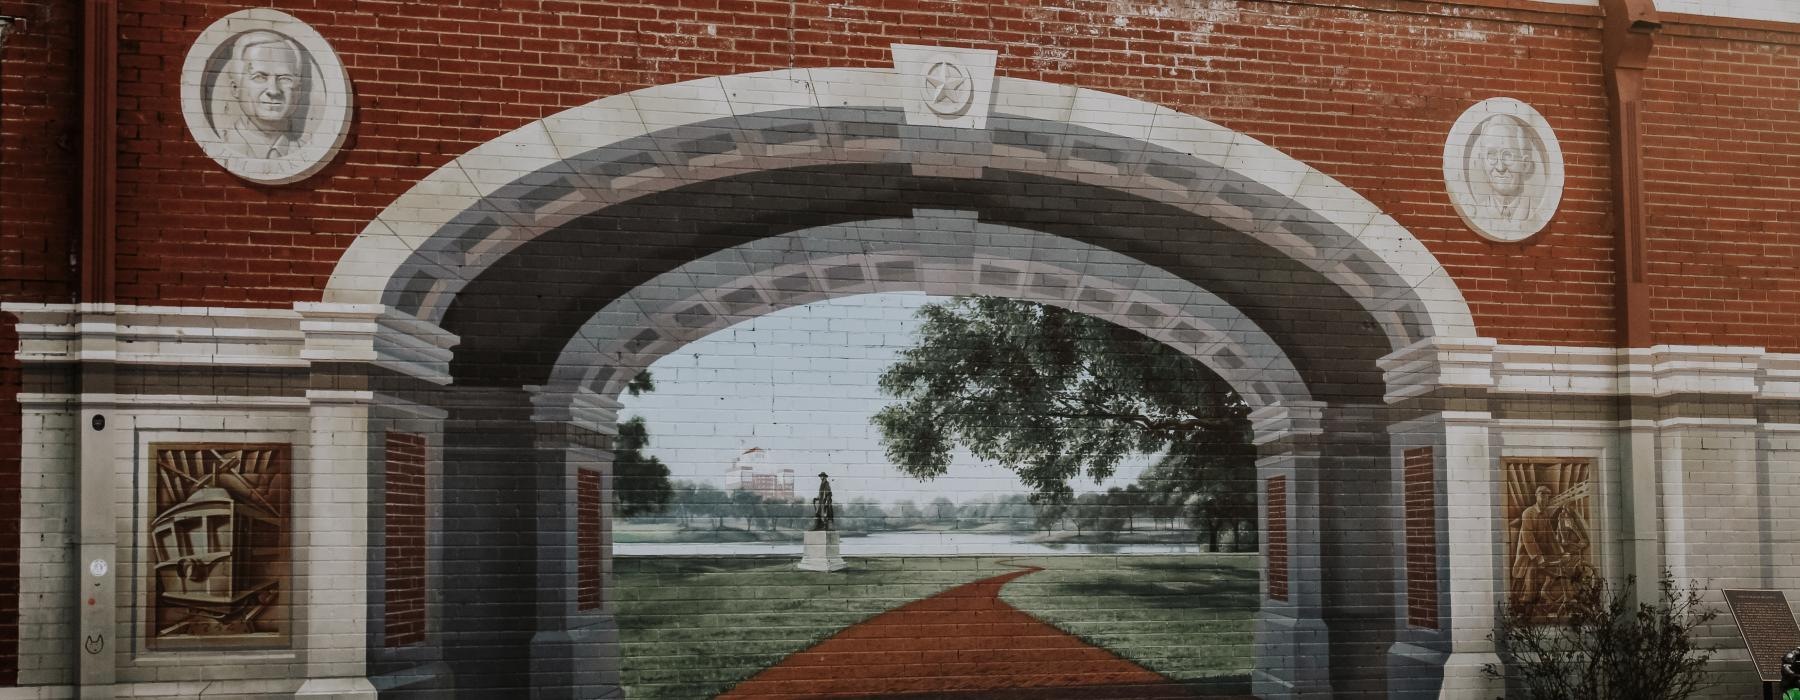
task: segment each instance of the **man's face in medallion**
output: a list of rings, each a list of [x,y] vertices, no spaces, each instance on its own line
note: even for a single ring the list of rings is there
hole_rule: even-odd
[[[239,59],[232,76],[234,97],[242,114],[256,127],[265,133],[284,134],[290,131],[289,120],[296,110],[304,85],[300,56],[291,43],[284,38],[269,32],[255,32],[240,39]]]
[[[1516,197],[1523,193],[1528,180],[1537,171],[1537,163],[1525,125],[1513,116],[1501,115],[1489,120],[1483,127],[1474,153],[1490,188],[1497,194],[1509,198]]]

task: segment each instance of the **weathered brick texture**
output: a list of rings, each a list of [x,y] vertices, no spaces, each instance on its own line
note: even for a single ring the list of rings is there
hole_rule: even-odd
[[[1067,7],[957,6],[894,0],[849,6],[795,5],[772,3],[553,3],[493,8],[481,3],[281,3],[280,8],[314,24],[343,56],[358,91],[357,125],[341,158],[317,177],[290,188],[248,186],[211,163],[189,139],[180,117],[177,83],[185,49],[203,26],[239,6],[209,1],[172,14],[156,3],[125,1],[121,156],[121,298],[131,301],[275,306],[316,297],[342,249],[374,213],[435,166],[522,123],[598,97],[677,80],[791,66],[876,66],[888,64],[888,44],[896,41],[988,46],[1000,50],[999,73],[1118,92],[1202,116],[1259,138],[1364,192],[1424,240],[1455,275],[1486,333],[1512,342],[1611,343],[1604,101],[1599,82],[1597,20],[1592,9],[1570,8],[1551,12],[1445,7],[1405,0],[1378,0],[1353,8],[1245,1],[1163,11],[1158,4],[1072,3]],[[1451,210],[1437,166],[1446,127],[1468,104],[1497,94],[1517,97],[1537,105],[1559,130],[1569,162],[1569,193],[1551,230],[1525,244],[1491,244],[1471,235]]]
[[[577,603],[579,610],[591,610],[599,608],[602,602],[602,549],[603,527],[601,475],[593,470],[579,470],[577,476]]]
[[[1662,39],[1652,62],[1645,99],[1646,156],[1645,173],[1651,231],[1646,278],[1652,286],[1652,316],[1659,343],[1760,346],[1791,351],[1800,345],[1800,260],[1800,199],[1793,174],[1800,161],[1794,106],[1800,98],[1800,29],[1730,29],[1713,26],[1677,27]]]
[[[1268,598],[1287,601],[1289,572],[1287,492],[1287,480],[1284,475],[1266,478],[1266,513],[1267,531],[1265,535],[1267,552],[1266,571]]]
[[[1408,623],[1415,626],[1434,629],[1438,627],[1439,619],[1435,467],[1432,447],[1406,449],[1403,456],[1403,495],[1404,499],[1406,594]]]
[[[81,107],[80,45],[81,12],[79,3],[0,1],[0,15],[23,17],[26,23],[9,34],[0,57],[0,301],[69,302],[75,288],[71,257],[77,249]]]
[[[391,647],[403,646],[424,641],[426,628],[426,502],[427,442],[423,435],[389,432],[386,437],[385,569],[386,577],[385,620],[385,644]]]

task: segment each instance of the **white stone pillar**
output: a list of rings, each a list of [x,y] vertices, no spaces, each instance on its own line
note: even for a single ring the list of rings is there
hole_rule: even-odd
[[[347,383],[328,381],[307,391],[310,408],[310,441],[296,450],[294,529],[295,641],[303,663],[300,672],[305,679],[295,697],[374,700],[377,691],[366,676],[368,627],[367,579],[370,508],[368,496],[372,475],[368,439],[373,391]],[[315,383],[327,376],[344,380],[343,367],[372,364],[377,358],[375,342],[383,307],[375,305],[297,304],[306,345],[301,357],[315,364]]]
[[[1489,700],[1504,688],[1483,674],[1484,666],[1498,662],[1491,637],[1499,617],[1499,584],[1503,579],[1503,542],[1496,485],[1500,476],[1489,433],[1493,415],[1485,411],[1444,411],[1441,418],[1444,432],[1445,528],[1439,533],[1447,540],[1447,559],[1442,587],[1450,603],[1448,617],[1442,621],[1447,628],[1450,653],[1444,664],[1444,679],[1439,697]]]
[[[1488,392],[1495,386],[1495,340],[1483,338],[1431,338],[1399,350],[1382,359],[1387,403],[1408,419],[1389,426],[1391,458],[1401,471],[1406,449],[1429,448],[1433,464],[1437,626],[1421,627],[1410,624],[1407,598],[1403,595],[1395,620],[1396,640],[1389,652],[1390,696],[1490,699],[1502,693],[1502,686],[1486,677],[1483,668],[1498,661],[1490,636],[1497,629],[1499,585],[1504,574],[1497,488],[1499,477]],[[1432,666],[1441,667],[1440,681],[1431,684]],[[1404,491],[1404,478],[1394,478],[1395,488]],[[1405,493],[1395,493],[1396,502],[1404,504]]]
[[[1261,603],[1254,627],[1255,664],[1252,674],[1253,693],[1264,699],[1325,696],[1331,692],[1329,634],[1323,619],[1323,586],[1320,547],[1319,440],[1321,436],[1324,404],[1316,402],[1285,402],[1257,409],[1250,414],[1257,451],[1257,486],[1261,552],[1265,565],[1259,576],[1259,596]],[[1285,492],[1285,525],[1287,555],[1284,562],[1270,557],[1271,520],[1269,497],[1271,480],[1279,480]],[[1269,569],[1283,565],[1287,574],[1286,595],[1271,596]]]

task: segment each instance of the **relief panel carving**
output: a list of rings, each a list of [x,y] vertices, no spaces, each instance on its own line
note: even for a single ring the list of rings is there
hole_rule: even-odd
[[[1503,505],[1506,521],[1506,602],[1512,609],[1524,612],[1528,619],[1547,622],[1562,619],[1578,579],[1593,575],[1593,460],[1584,458],[1507,458],[1503,459],[1504,482]]]
[[[149,535],[149,592],[147,635],[151,649],[284,646],[288,643],[291,570],[289,542],[290,446],[279,444],[185,444],[157,443],[150,445],[153,506],[146,528]]]

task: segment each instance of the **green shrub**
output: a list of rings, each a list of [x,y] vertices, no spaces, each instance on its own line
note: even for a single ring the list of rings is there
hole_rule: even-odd
[[[1660,598],[1654,602],[1634,603],[1634,578],[1617,587],[1594,575],[1571,581],[1571,595],[1555,616],[1533,615],[1542,609],[1524,610],[1506,606],[1500,631],[1489,637],[1495,641],[1501,664],[1487,664],[1484,674],[1505,681],[1510,691],[1534,700],[1679,700],[1694,695],[1708,684],[1705,666],[1716,650],[1696,644],[1695,631],[1719,615],[1702,602],[1703,587],[1694,582],[1680,587],[1666,570],[1659,581]]]

